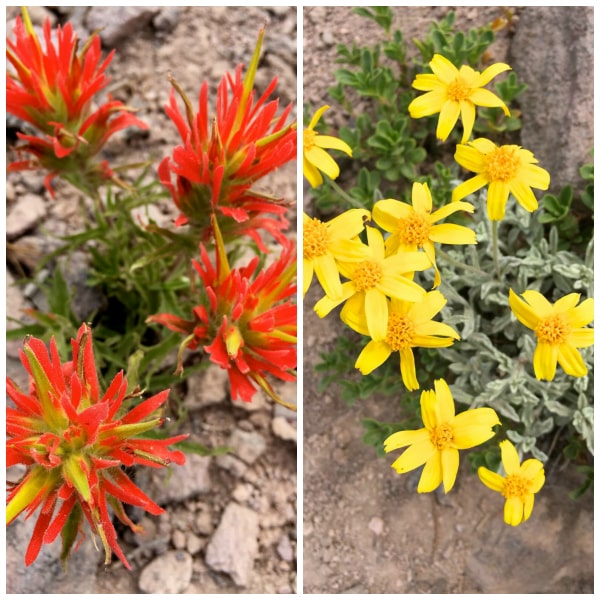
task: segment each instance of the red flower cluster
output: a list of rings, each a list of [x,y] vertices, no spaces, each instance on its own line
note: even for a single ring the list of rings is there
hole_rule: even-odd
[[[187,434],[165,439],[145,439],[138,436],[159,426],[163,420],[157,412],[167,399],[168,390],[155,395],[129,410],[124,409],[124,402],[140,394],[127,394],[127,380],[120,371],[104,393],[100,392],[92,344],[91,330],[84,323],[72,343],[73,360],[62,364],[53,338],[48,349],[40,339],[28,338],[21,353],[22,362],[32,378],[28,394],[7,379],[7,394],[15,407],[7,406],[7,466],[26,464],[27,471],[19,483],[14,485],[8,494],[6,514],[8,525],[25,510],[28,518],[39,508],[39,514],[25,558],[27,566],[35,560],[43,544],[50,544],[62,532],[63,548],[62,556],[65,561],[81,530],[84,516],[103,544],[108,565],[113,551],[126,566],[130,567],[119,545],[109,512],[109,504],[118,519],[138,533],[141,529],[125,513],[123,503],[138,506],[155,515],[164,511],[135,485],[122,469],[136,464],[162,468],[171,463],[181,464],[185,463],[185,454],[167,447],[186,438]]]
[[[296,294],[296,245],[284,238],[281,256],[267,268],[257,272],[259,257],[254,257],[246,267],[230,269],[218,228],[215,224],[217,244],[216,268],[211,262],[206,247],[200,245],[201,261],[191,261],[203,284],[204,302],[193,309],[193,318],[188,320],[166,313],[152,315],[147,321],[160,323],[174,331],[187,334],[179,352],[180,370],[182,353],[186,347],[194,351],[200,345],[214,363],[228,370],[232,398],[250,402],[257,389],[254,382],[279,402],[279,399],[266,379],[270,375],[282,380],[294,380],[297,359],[296,342],[297,323],[296,304],[290,299]]]
[[[284,217],[287,208],[279,201],[251,189],[254,183],[269,173],[296,157],[296,124],[285,125],[291,109],[291,104],[277,118],[278,100],[266,101],[276,87],[277,79],[273,79],[263,94],[255,102],[253,86],[264,32],[262,30],[248,70],[243,79],[241,64],[233,74],[225,74],[218,86],[215,118],[210,123],[208,104],[208,83],[204,82],[199,92],[198,112],[194,113],[192,103],[176,82],[171,81],[185,104],[185,118],[177,106],[175,90],[171,90],[170,103],[164,108],[177,127],[184,144],[173,149],[172,157],[165,157],[159,167],[159,179],[170,191],[174,201],[181,212],[175,225],[188,224],[201,232],[200,238],[205,241],[211,234],[211,213],[217,214],[221,231],[226,240],[245,234],[250,235],[263,250],[265,249],[257,232],[258,227],[267,230],[278,240],[285,239],[281,232],[289,225]]]
[[[14,29],[14,42],[7,38],[7,59],[16,72],[6,73],[6,111],[29,123],[41,132],[42,136],[18,134],[19,138],[27,143],[19,148],[18,152],[33,155],[33,159],[18,160],[9,165],[8,171],[43,168],[51,171],[46,178],[46,186],[51,193],[50,180],[59,174],[75,185],[86,190],[114,176],[106,161],[98,163],[92,161],[110,137],[118,131],[131,126],[147,129],[147,125],[133,115],[123,103],[109,97],[107,102],[92,110],[92,98],[110,82],[104,72],[113,58],[114,50],[102,62],[100,38],[94,34],[77,53],[78,39],[69,23],[52,31],[49,18],[43,26],[45,49],[37,37],[26,10],[23,8],[23,19],[17,16]]]

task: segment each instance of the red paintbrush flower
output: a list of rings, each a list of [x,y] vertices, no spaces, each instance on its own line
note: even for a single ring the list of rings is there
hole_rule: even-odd
[[[244,234],[250,235],[263,248],[262,242],[256,232],[257,227],[265,229],[279,240],[284,237],[280,232],[289,225],[284,218],[286,208],[279,199],[271,198],[252,189],[253,184],[266,175],[296,157],[296,123],[284,125],[292,109],[290,104],[277,118],[278,100],[267,101],[277,85],[277,78],[273,79],[263,94],[256,101],[253,88],[264,31],[262,29],[248,70],[243,78],[241,64],[233,74],[227,73],[218,85],[215,117],[210,120],[208,105],[208,83],[204,82],[199,92],[198,112],[195,113],[191,102],[179,85],[173,80],[170,101],[165,110],[176,126],[184,143],[173,150],[172,156],[164,158],[158,169],[160,180],[170,191],[174,201],[181,213],[175,222],[177,226],[187,224],[201,232],[201,239],[205,240],[211,237],[211,213],[216,212],[222,234],[226,239]],[[185,116],[181,113],[177,103],[175,89],[185,103]]]
[[[22,464],[27,466],[26,473],[18,483],[12,485],[7,500],[6,518],[9,525],[24,510],[28,519],[39,507],[40,511],[25,557],[25,565],[30,565],[36,558],[43,544],[50,544],[61,532],[63,541],[62,560],[66,561],[86,518],[92,531],[102,539],[108,565],[113,551],[127,567],[131,568],[119,546],[108,506],[121,521],[137,533],[142,530],[125,515],[123,503],[139,506],[153,515],[165,512],[133,483],[122,468],[138,464],[161,468],[173,462],[182,465],[186,460],[182,452],[169,449],[170,445],[185,439],[187,434],[166,439],[142,438],[138,436],[159,426],[162,421],[158,410],[166,401],[169,389],[157,394],[129,410],[124,409],[124,401],[140,394],[127,394],[127,380],[120,371],[104,393],[100,391],[93,351],[91,329],[84,323],[72,343],[73,360],[62,364],[55,341],[51,340],[49,350],[41,340],[32,337],[25,341],[20,359],[32,378],[28,394],[7,378],[7,395],[15,405],[7,408],[7,466]]]
[[[187,320],[168,313],[155,314],[146,321],[160,323],[174,331],[187,334],[180,348],[178,367],[181,371],[182,352],[186,348],[193,350],[201,346],[213,362],[228,370],[232,398],[250,402],[257,389],[254,384],[262,388],[277,402],[283,403],[266,379],[268,375],[283,380],[294,380],[297,358],[296,343],[297,321],[296,306],[292,299],[296,292],[296,245],[284,237],[280,257],[265,269],[258,270],[259,257],[253,258],[246,267],[230,269],[219,228],[215,223],[214,228],[216,240],[216,267],[212,264],[205,246],[200,246],[201,260],[192,262],[202,281],[203,303],[193,308],[193,319]]]
[[[42,135],[17,134],[26,144],[18,148],[18,153],[32,154],[34,158],[19,160],[9,165],[8,171],[43,168],[50,171],[45,183],[51,194],[50,179],[59,174],[75,185],[87,190],[115,176],[105,161],[96,163],[93,159],[109,138],[119,130],[133,125],[147,130],[147,125],[134,116],[123,103],[108,97],[108,101],[94,110],[92,104],[95,95],[110,82],[105,71],[112,59],[114,50],[102,61],[100,38],[93,34],[78,53],[78,41],[70,23],[52,30],[49,18],[43,26],[44,48],[36,35],[25,7],[22,19],[17,15],[14,28],[14,42],[7,38],[7,57],[15,73],[6,73],[6,111],[34,126]]]

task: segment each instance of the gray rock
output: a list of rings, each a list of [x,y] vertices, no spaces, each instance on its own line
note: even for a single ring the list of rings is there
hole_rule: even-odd
[[[252,571],[254,560],[258,552],[258,544],[259,522],[257,513],[248,508],[232,502],[226,507],[219,525],[206,549],[206,564],[214,570],[227,573],[238,586],[247,586]]]
[[[549,171],[551,178],[550,190],[556,192],[569,183],[578,185],[580,181],[578,170],[581,165],[592,161],[594,98],[593,78],[587,65],[593,65],[594,17],[592,7],[541,7],[527,6],[520,14],[518,26],[510,48],[509,63],[521,81],[527,83],[528,88],[519,98],[519,104],[524,116],[521,137],[522,146],[533,152],[542,167]],[[531,43],[541,39],[552,40],[552,52],[548,51],[547,45]]]
[[[26,232],[36,228],[46,215],[46,206],[44,200],[36,194],[25,194],[10,211],[6,218],[6,236],[8,240],[13,240],[21,236]]]
[[[250,432],[239,429],[235,429],[232,433],[230,437],[227,445],[232,447],[236,456],[240,458],[247,464],[253,464],[266,449],[266,442],[263,436],[257,432]]]
[[[110,48],[115,47],[145,28],[159,11],[161,7],[126,6],[117,8],[113,7],[92,6],[86,16],[86,27],[91,31],[100,30],[99,35],[104,45]]]
[[[188,553],[182,550],[170,551],[160,556],[155,559],[142,570],[138,584],[141,591],[150,594],[175,594],[184,592],[191,580],[193,563],[192,558]]]
[[[205,371],[191,375],[187,381],[187,392],[185,401],[186,407],[191,410],[205,407],[223,402],[227,398],[228,392],[228,375],[226,370],[221,368],[217,365],[211,363]]]
[[[178,23],[184,16],[184,7],[176,6],[163,6],[158,14],[157,13],[152,22],[157,31],[164,32],[169,32],[175,29]]]
[[[188,453],[185,465],[174,465],[169,469],[148,469],[140,473],[140,477],[149,476],[150,481],[146,487],[140,485],[157,504],[162,505],[171,502],[180,502],[192,497],[207,493],[211,488],[211,483],[209,471],[212,458]],[[149,491],[150,486],[153,490]]]
[[[294,550],[288,536],[283,536],[280,540],[277,546],[277,553],[281,559],[287,562],[292,562],[294,558]]]
[[[288,441],[292,441],[297,442],[297,429],[295,425],[295,420],[293,424],[283,417],[275,417],[272,421],[271,425],[272,429],[274,435],[279,438]]]

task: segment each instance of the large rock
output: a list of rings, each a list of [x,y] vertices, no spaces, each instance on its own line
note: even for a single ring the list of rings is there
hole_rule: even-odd
[[[559,191],[566,183],[579,184],[578,168],[584,163],[592,162],[594,105],[593,100],[593,7],[538,7],[528,6],[522,10],[510,50],[509,63],[522,81],[528,84],[528,88],[518,99],[524,116],[521,137],[522,146],[533,152],[542,167],[551,173],[551,192]]]

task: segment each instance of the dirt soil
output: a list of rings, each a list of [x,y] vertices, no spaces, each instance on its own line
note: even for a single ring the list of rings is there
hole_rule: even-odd
[[[304,301],[303,398],[304,402],[303,523],[303,588],[306,593],[593,593],[593,496],[588,494],[578,501],[569,500],[568,493],[583,482],[576,472],[557,466],[547,469],[546,485],[537,497],[531,520],[515,528],[503,524],[503,498],[480,484],[463,455],[456,485],[449,493],[416,494],[420,469],[401,477],[390,466],[396,456],[378,457],[373,447],[363,444],[361,419],[373,418],[385,423],[402,420],[398,399],[374,396],[348,407],[340,397],[340,387],[333,383],[323,394],[315,368],[321,361],[320,354],[333,349],[338,336],[348,333],[335,312],[320,320],[311,308],[322,295],[315,281]],[[337,42],[370,44],[381,35],[381,28],[351,13],[351,8],[307,7],[304,12],[304,100],[314,108],[328,102],[332,107],[328,114],[328,124],[340,127],[346,116],[325,92],[333,83]],[[450,9],[445,7],[395,8],[394,27],[402,29],[405,41],[426,34],[432,19],[440,20]],[[456,8],[458,26],[465,29],[494,20],[502,14],[502,8]],[[491,48],[494,61],[501,62],[510,48],[510,31],[503,30]],[[310,215],[315,213],[309,190],[304,191],[304,208]]]
[[[151,498],[161,497],[166,513],[159,518],[134,513],[134,521],[141,519],[148,534],[139,537],[122,531],[121,545],[133,568],[129,573],[116,559],[108,569],[103,566],[104,552],[88,536],[75,554],[67,572],[62,572],[58,558],[60,542],[44,547],[37,562],[27,569],[22,561],[34,520],[16,522],[7,531],[7,589],[8,593],[294,593],[296,588],[296,542],[297,486],[296,413],[275,405],[259,391],[252,404],[231,401],[223,372],[217,368],[188,381],[185,402],[190,418],[185,427],[195,441],[211,448],[233,445],[237,449],[230,455],[196,460],[171,493],[163,478],[148,480],[148,472],[138,471],[137,482]],[[150,125],[148,134],[129,131],[115,137],[107,148],[107,157],[122,164],[152,159],[158,162],[181,142],[176,129],[163,110],[171,90],[167,77],[171,73],[196,105],[201,83],[208,79],[213,106],[217,83],[227,71],[232,72],[238,64],[248,65],[261,27],[267,26],[255,86],[261,91],[277,75],[280,110],[293,102],[291,120],[296,118],[296,7],[129,7],[122,9],[96,7],[32,8],[30,12],[34,25],[41,25],[49,14],[54,24],[70,19],[83,40],[99,25],[103,27],[103,50],[117,49],[109,70],[112,80],[108,91],[128,105],[139,108],[138,116]],[[7,182],[7,210],[13,262],[7,273],[8,316],[23,317],[22,310],[34,306],[39,296],[34,288],[11,284],[19,277],[15,263],[31,268],[39,256],[57,245],[56,235],[76,233],[87,226],[78,209],[79,193],[67,184],[56,181],[56,199],[51,199],[42,184],[44,173],[11,173]],[[262,191],[283,196],[293,206],[296,200],[296,164],[292,161],[262,185]],[[220,543],[220,552],[245,554],[234,567],[209,565],[206,560],[207,546]],[[242,548],[230,547],[241,524],[223,518],[227,508],[243,516],[253,538]],[[23,383],[23,371],[18,360],[18,344],[8,344],[7,374]],[[296,404],[296,384],[276,386],[286,401]],[[170,199],[157,207],[167,221],[176,215]],[[12,20],[20,9],[10,6],[7,12],[7,35],[12,32]],[[290,236],[295,239],[295,205],[291,212]],[[11,130],[20,124],[9,118]],[[34,204],[39,212],[30,220]]]

